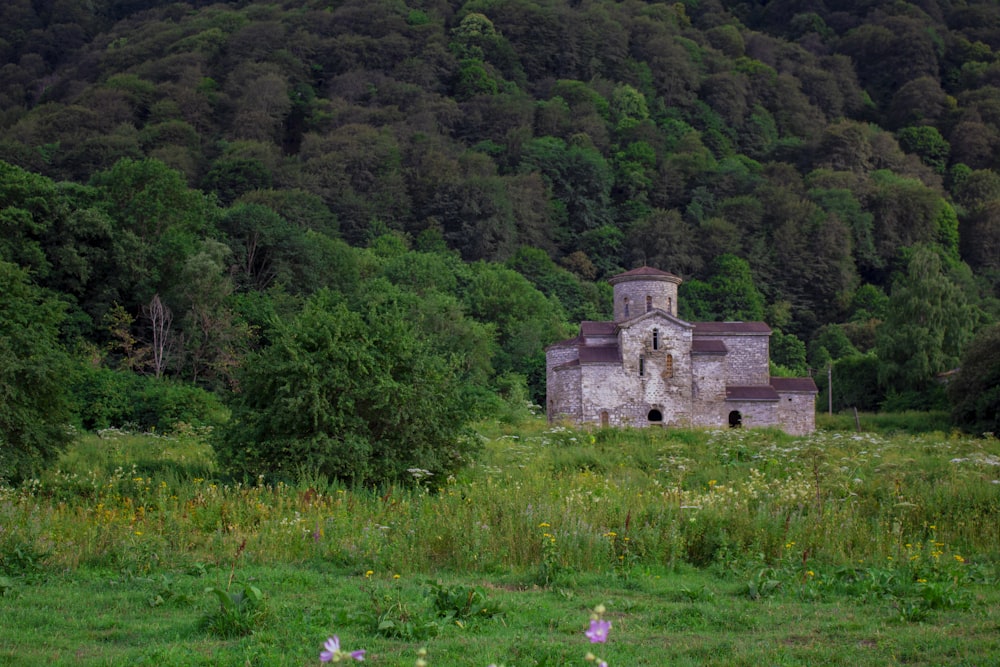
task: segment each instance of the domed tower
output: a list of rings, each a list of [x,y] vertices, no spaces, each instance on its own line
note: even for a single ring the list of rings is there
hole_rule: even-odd
[[[619,322],[633,318],[654,309],[659,309],[677,317],[677,291],[682,279],[670,273],[649,267],[640,267],[608,279],[614,290],[614,321]]]

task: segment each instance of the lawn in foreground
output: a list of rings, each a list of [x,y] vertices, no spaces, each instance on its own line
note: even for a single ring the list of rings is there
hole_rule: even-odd
[[[534,422],[481,428],[482,453],[455,477],[380,489],[355,488],[321,479],[235,481],[219,477],[203,434],[143,435],[117,433],[86,436],[51,471],[19,489],[0,489],[0,665],[316,665],[325,638],[337,634],[346,650],[365,649],[368,664],[414,666],[421,646],[431,666],[583,665],[590,650],[612,665],[1000,665],[1000,593],[996,586],[1000,553],[1000,442],[941,433],[855,433],[827,429],[805,439],[757,431],[610,430],[579,431]],[[608,644],[591,646],[584,635],[590,610],[602,603],[613,626]]]
[[[250,583],[264,593],[264,619],[246,636],[224,639],[206,632],[201,621],[220,606],[205,588],[225,585],[231,572],[213,568],[138,577],[88,570],[9,582],[0,602],[0,665],[315,665],[326,636],[337,634],[346,649],[366,649],[369,665],[414,666],[419,647],[426,647],[429,665],[466,666],[583,665],[590,649],[612,665],[988,665],[1000,663],[1000,594],[994,584],[969,585],[965,607],[925,611],[917,618],[908,617],[906,603],[885,594],[861,598],[825,593],[809,583],[784,582],[754,600],[741,577],[682,568],[680,572],[632,573],[628,576],[565,574],[546,588],[530,583],[531,576],[395,575],[344,571],[313,564],[238,567],[231,590]],[[450,616],[434,607],[434,589],[461,593],[476,591],[475,600],[488,611],[452,609]],[[584,634],[591,608],[604,603],[612,628],[607,645],[590,645]]]

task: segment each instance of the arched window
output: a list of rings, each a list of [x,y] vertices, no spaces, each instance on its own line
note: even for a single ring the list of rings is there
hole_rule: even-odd
[[[672,378],[674,374],[674,363],[673,358],[671,354],[667,354],[665,358],[665,362],[664,375],[665,378]]]
[[[672,297],[668,297],[668,313],[673,314],[673,310]]]
[[[654,328],[652,332],[652,348],[654,351],[659,349],[659,332],[658,328]]]
[[[662,422],[663,418],[662,414],[658,409],[653,409],[648,412],[647,418],[649,422]]]
[[[648,295],[646,297],[646,312],[650,312],[651,311],[653,307],[652,302],[652,296]]]
[[[645,359],[644,355],[640,355],[639,360],[639,367],[638,371],[640,376],[644,376],[645,368]]]
[[[629,316],[629,301],[628,297],[623,298],[623,303],[624,317],[627,319]]]

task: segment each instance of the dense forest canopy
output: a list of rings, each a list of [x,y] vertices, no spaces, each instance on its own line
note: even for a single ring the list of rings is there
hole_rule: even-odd
[[[79,423],[90,428],[137,416],[123,406],[94,408],[95,385],[128,373],[196,385],[224,396],[238,390],[248,354],[279,363],[270,348],[294,333],[282,322],[301,322],[323,302],[370,319],[371,300],[392,293],[392,313],[408,323],[412,346],[466,387],[466,406],[489,394],[539,401],[544,393],[544,346],[573,333],[577,321],[609,316],[607,276],[645,263],[682,276],[682,316],[766,319],[772,326],[776,373],[835,367],[837,407],[928,407],[945,400],[938,376],[959,366],[965,346],[1000,315],[1000,8],[992,1],[749,1],[385,0],[178,2],[159,0],[6,0],[0,12],[0,262],[59,308],[61,346],[86,369],[76,384]]]

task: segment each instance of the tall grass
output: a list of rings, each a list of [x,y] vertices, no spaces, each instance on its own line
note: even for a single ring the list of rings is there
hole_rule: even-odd
[[[513,426],[494,424],[480,428],[484,448],[474,464],[453,478],[424,480],[414,487],[354,488],[304,474],[298,484],[224,483],[217,478],[203,434],[85,436],[52,471],[20,489],[0,489],[0,573],[31,567],[71,569],[87,566],[144,573],[227,561],[245,539],[245,560],[254,564],[309,562],[386,573],[452,571],[523,573],[526,578],[692,565],[722,567],[801,562],[804,567],[836,567],[930,561],[992,564],[1000,549],[1000,442],[939,434],[897,435],[825,431],[797,439],[779,432],[747,430],[575,430],[532,421]]]

